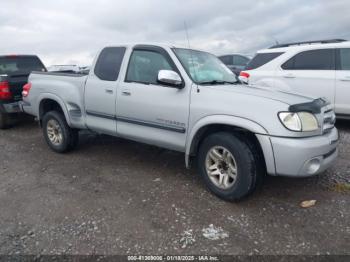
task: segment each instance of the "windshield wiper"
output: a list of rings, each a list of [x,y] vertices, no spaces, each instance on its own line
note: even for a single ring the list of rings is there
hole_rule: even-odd
[[[229,81],[215,80],[211,80],[213,81],[209,81],[199,82],[200,85],[218,85],[233,84],[237,84],[237,81],[233,82],[234,81]]]

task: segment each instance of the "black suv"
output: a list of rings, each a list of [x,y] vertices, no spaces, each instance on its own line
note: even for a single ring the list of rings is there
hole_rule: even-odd
[[[17,115],[20,111],[18,104],[18,102],[22,100],[22,94],[23,86],[27,83],[29,74],[33,71],[38,71],[47,72],[46,68],[38,57],[33,55],[8,55],[4,56],[0,56],[0,129],[8,128],[11,124]]]

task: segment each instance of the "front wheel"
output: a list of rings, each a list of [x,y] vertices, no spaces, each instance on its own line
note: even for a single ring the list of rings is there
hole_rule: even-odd
[[[197,159],[199,172],[207,187],[216,195],[221,198],[229,201],[238,200],[250,194],[255,188],[262,175],[263,169],[260,164],[253,149],[248,142],[243,138],[230,133],[221,132],[208,136],[201,144],[199,150]]]
[[[58,112],[54,111],[50,111],[44,115],[42,122],[43,124],[43,133],[46,141],[50,148],[54,151],[60,153],[64,153],[69,151],[73,149],[78,143],[79,136],[78,135],[78,131],[69,127],[65,119],[64,115]]]

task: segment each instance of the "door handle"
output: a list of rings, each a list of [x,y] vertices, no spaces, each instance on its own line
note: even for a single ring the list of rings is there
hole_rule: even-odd
[[[111,89],[105,89],[105,92],[109,94],[113,94],[113,90]]]
[[[131,96],[131,92],[127,90],[123,90],[122,93],[122,95],[127,96]]]
[[[286,78],[295,78],[295,75],[291,74],[287,74],[282,77]]]

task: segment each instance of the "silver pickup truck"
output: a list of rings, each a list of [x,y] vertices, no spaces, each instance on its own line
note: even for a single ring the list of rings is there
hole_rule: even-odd
[[[236,81],[235,75],[215,56],[206,52],[155,44],[137,44],[106,47],[98,54],[88,75],[33,72],[23,90],[22,110],[37,117],[41,125],[45,139],[51,149],[60,153],[69,151],[77,145],[79,130],[88,129],[98,133],[120,137],[185,153],[186,166],[190,167],[192,160],[196,159],[199,174],[207,186],[213,193],[226,200],[237,200],[251,193],[262,180],[265,174],[298,177],[311,176],[321,173],[331,165],[337,157],[338,131],[334,126],[335,115],[331,106],[323,99],[313,99],[303,96],[242,85]]]

